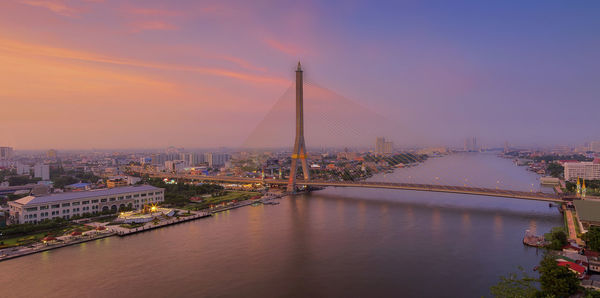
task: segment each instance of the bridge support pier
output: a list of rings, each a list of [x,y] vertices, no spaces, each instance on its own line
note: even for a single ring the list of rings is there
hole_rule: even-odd
[[[298,66],[296,72],[296,134],[294,147],[291,158],[292,158],[291,163],[289,181],[287,187],[288,192],[296,192],[296,179],[298,162],[299,160],[303,171],[304,180],[308,181],[310,178],[310,174],[307,161],[307,151],[304,137],[303,114],[303,72],[301,68],[300,62],[298,62]]]

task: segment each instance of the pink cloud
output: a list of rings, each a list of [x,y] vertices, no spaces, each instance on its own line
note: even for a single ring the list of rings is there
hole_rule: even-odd
[[[172,24],[164,22],[165,21],[145,21],[141,22],[137,22],[132,24],[133,29],[131,30],[134,32],[139,32],[148,30],[152,30],[165,31],[174,30],[178,29],[178,27]]]
[[[57,14],[65,16],[75,16],[79,11],[79,10],[69,6],[63,1],[57,0],[23,0],[19,2],[31,6],[45,8]]]
[[[161,9],[147,8],[143,8],[140,7],[136,8],[132,8],[127,10],[130,14],[148,16],[178,16],[183,14],[183,13],[179,11]]]
[[[297,47],[293,45],[289,44],[285,44],[276,40],[268,38],[267,38],[263,40],[268,46],[272,48],[290,56],[296,56],[300,55],[303,51]]]
[[[175,64],[168,64],[126,59],[105,56],[100,54],[54,47],[37,44],[31,44],[18,41],[0,38],[0,50],[8,51],[25,55],[39,56],[56,58],[91,62],[115,65],[129,66],[162,70],[171,70],[192,72],[206,75],[236,79],[249,82],[282,85],[286,85],[290,82],[282,78],[263,75],[258,75],[221,68],[213,67],[194,66]],[[230,57],[232,60],[237,58]]]
[[[246,69],[264,72],[268,69],[261,67],[256,66],[245,60],[237,57],[229,56],[225,56],[221,55],[223,56],[218,56],[220,59],[234,63]]]

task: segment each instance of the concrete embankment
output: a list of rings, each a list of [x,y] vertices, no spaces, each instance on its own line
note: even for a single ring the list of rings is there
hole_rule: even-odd
[[[91,237],[86,237],[64,243],[53,244],[45,246],[39,247],[35,247],[30,249],[26,248],[23,248],[17,251],[8,251],[4,254],[0,255],[0,261],[3,261],[20,257],[46,251],[83,243],[109,237],[117,234],[113,232],[107,232],[109,233],[104,233]]]
[[[276,199],[286,196],[283,194],[279,195],[272,195],[259,200],[251,200],[240,202],[236,204],[213,210],[209,212],[199,212],[185,217],[173,218],[162,221],[157,224],[150,223],[144,226],[133,229],[129,229],[118,226],[104,226],[111,231],[91,236],[84,236],[72,241],[48,245],[36,244],[36,246],[32,248],[9,249],[0,250],[0,261],[2,261],[24,256],[55,249],[109,237],[116,235],[119,236],[125,236],[146,231],[152,230],[163,227],[189,221],[212,216],[215,213],[247,206],[256,203],[261,203],[269,200]]]

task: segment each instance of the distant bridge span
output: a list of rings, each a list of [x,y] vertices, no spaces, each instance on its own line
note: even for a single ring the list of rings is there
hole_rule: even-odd
[[[263,184],[285,186],[290,191],[296,191],[296,185],[326,187],[348,187],[393,189],[451,193],[512,198],[553,202],[563,202],[562,198],[554,194],[496,189],[461,186],[435,185],[429,184],[395,183],[359,181],[360,182],[343,181],[338,181],[334,182],[313,180],[310,179],[310,173],[307,164],[307,156],[304,135],[303,90],[303,71],[299,61],[296,73],[296,136],[294,148],[291,158],[291,164],[290,171],[292,175],[289,180],[277,179],[264,179],[248,178],[225,176],[207,176],[178,174],[158,173],[146,171],[138,166],[130,168],[131,170],[154,177],[184,179],[199,181],[221,182],[228,183],[259,183]],[[298,161],[302,166],[304,180],[297,180],[296,176]]]
[[[307,181],[301,180],[297,180],[297,184],[301,185],[323,187],[348,187],[369,188],[392,189],[435,192],[452,193],[511,198],[542,201],[553,202],[565,202],[558,195],[550,193],[518,191],[499,189],[458,186],[427,184],[403,183],[374,182],[364,181],[355,182],[347,181],[336,182],[311,180]],[[153,177],[162,178],[184,179],[200,181],[231,183],[257,183],[286,186],[289,180],[275,179],[268,179],[248,178],[224,176],[207,176],[179,174],[155,173],[145,172]]]

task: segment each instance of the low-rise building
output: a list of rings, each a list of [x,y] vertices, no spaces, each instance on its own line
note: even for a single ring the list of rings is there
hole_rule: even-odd
[[[565,267],[577,275],[580,279],[584,277],[586,272],[587,271],[585,267],[579,264],[573,262],[567,261],[557,261],[557,265],[563,267]]]
[[[596,257],[592,258],[588,258],[589,270],[592,271],[600,273],[600,260]]]
[[[83,183],[79,182],[81,183],[76,183],[68,185],[65,186],[65,189],[73,191],[77,191],[90,190],[92,186],[92,184],[90,183]]]
[[[581,284],[584,288],[594,289],[595,290],[600,290],[600,281],[594,280],[583,280],[582,279]]]
[[[121,187],[129,185],[128,181],[126,179],[122,178],[115,178],[111,179],[107,179],[106,184],[108,188],[112,188]]]
[[[86,213],[97,213],[110,210],[115,211],[126,207],[135,209],[139,209],[148,204],[157,204],[164,201],[164,189],[148,185],[142,185],[138,186],[132,186],[76,192],[69,192],[39,196],[29,196],[13,201],[9,202],[9,224],[36,223],[46,219],[52,219],[60,217],[67,219],[75,215],[82,215]]]
[[[551,177],[541,177],[540,179],[540,183],[543,185],[560,185],[560,180],[559,178]]]

